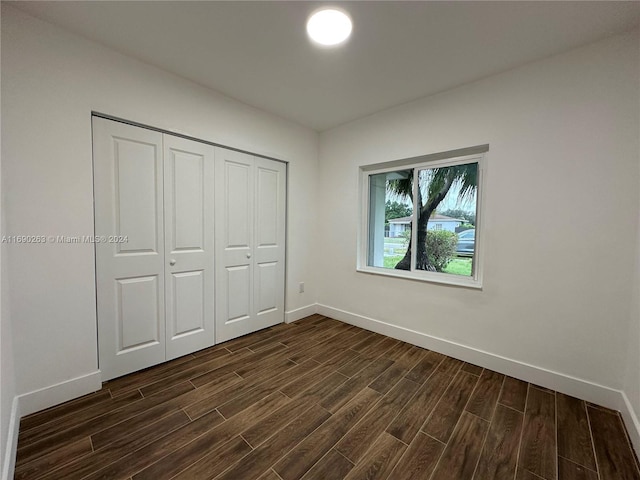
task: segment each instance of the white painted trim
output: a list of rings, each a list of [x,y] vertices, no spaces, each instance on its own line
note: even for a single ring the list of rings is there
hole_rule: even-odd
[[[482,290],[482,284],[472,277],[467,277],[460,275],[446,273],[422,271],[413,271],[401,270],[379,267],[363,266],[365,267],[357,267],[356,271],[361,273],[372,274],[405,279],[426,282]],[[412,257],[416,255],[412,250]],[[412,263],[416,260],[413,258]]]
[[[102,376],[100,370],[94,372],[27,393],[14,397],[12,407],[8,431],[6,448],[2,464],[3,466],[1,480],[13,480],[14,473],[20,421],[22,417],[99,390],[102,385]]]
[[[311,315],[317,313],[317,304],[312,304],[300,308],[285,312],[285,323],[291,323]]]
[[[621,403],[619,409],[630,437],[631,442],[637,456],[640,457],[640,420],[625,392],[621,391]]]
[[[620,410],[623,403],[621,391],[602,385],[558,372],[546,369],[447,340],[395,325],[324,305],[318,304],[317,313],[369,330],[425,348],[517,378],[601,405],[616,410]]]
[[[102,379],[101,370],[97,371],[37,390],[23,394],[19,396],[21,415],[28,415],[39,411],[99,390],[102,388]]]
[[[2,464],[3,466],[1,478],[3,480],[12,480],[14,477],[15,463],[18,439],[20,418],[21,418],[20,401],[19,397],[15,396],[13,400],[8,429],[6,447]]]

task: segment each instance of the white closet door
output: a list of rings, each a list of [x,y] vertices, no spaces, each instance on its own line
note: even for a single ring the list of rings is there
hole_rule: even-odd
[[[215,198],[216,248],[216,344],[253,331],[252,319],[253,305],[253,237],[254,183],[253,156],[221,148],[216,148]]]
[[[165,247],[166,361],[213,345],[214,341],[214,306],[213,209],[214,147],[201,143],[164,134],[164,201],[165,223]]]
[[[99,118],[93,118],[94,142],[95,235],[107,237],[105,242],[96,243],[97,299],[100,368],[106,380],[165,361],[164,248],[162,135],[161,133]],[[109,242],[111,236],[126,237],[126,242]]]
[[[254,292],[255,324],[262,328],[284,322],[285,251],[286,199],[286,165],[281,162],[255,157],[255,164],[255,199],[254,274]]]
[[[215,200],[216,210],[216,256],[218,263],[216,269],[216,342],[222,342],[282,322],[284,318],[284,245],[286,189],[285,165],[279,162],[255,158],[249,155],[221,148],[216,148]]]

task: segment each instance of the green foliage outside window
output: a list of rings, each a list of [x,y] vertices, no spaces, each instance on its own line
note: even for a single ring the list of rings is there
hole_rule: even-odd
[[[458,237],[454,232],[443,230],[428,230],[426,240],[426,248],[429,264],[433,266],[437,272],[442,272],[453,258],[455,256]]]
[[[412,207],[404,203],[394,202],[387,200],[385,206],[385,224],[388,224],[389,220],[399,218],[410,216],[412,213]]]

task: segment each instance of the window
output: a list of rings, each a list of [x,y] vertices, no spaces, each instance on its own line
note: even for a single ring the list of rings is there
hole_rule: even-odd
[[[361,167],[362,213],[358,265],[358,270],[363,272],[481,288],[480,216],[483,173],[488,145],[412,159]]]

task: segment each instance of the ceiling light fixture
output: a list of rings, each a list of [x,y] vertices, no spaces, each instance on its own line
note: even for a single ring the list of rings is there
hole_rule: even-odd
[[[348,15],[343,11],[332,8],[325,8],[317,11],[311,15],[307,22],[307,32],[310,38],[315,42],[324,46],[332,46],[340,44],[347,40],[351,33],[352,29],[352,22]]]

